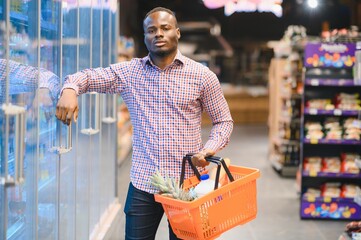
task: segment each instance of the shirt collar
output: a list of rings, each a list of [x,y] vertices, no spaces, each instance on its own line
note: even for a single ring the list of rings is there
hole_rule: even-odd
[[[182,65],[185,63],[185,56],[181,54],[179,50],[177,50],[177,53],[174,59],[174,60],[171,65],[175,63],[178,63]],[[148,55],[141,59],[141,62],[144,68],[147,64],[148,64],[152,66],[155,66],[151,59],[149,53]]]

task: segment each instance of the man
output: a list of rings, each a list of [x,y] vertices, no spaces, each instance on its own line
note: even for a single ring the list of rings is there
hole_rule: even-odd
[[[180,175],[182,158],[186,153],[196,152],[191,161],[197,166],[202,167],[208,165],[204,158],[213,155],[227,144],[233,128],[233,122],[216,75],[206,67],[182,55],[177,49],[180,33],[174,13],[167,8],[155,8],[148,13],[143,22],[145,44],[149,52],[148,56],[112,65],[107,68],[87,69],[67,77],[66,82],[63,87],[62,95],[58,102],[56,116],[68,125],[73,117],[75,121],[78,113],[77,95],[90,91],[95,91],[103,93],[120,93],[129,110],[133,127],[133,149],[131,173],[131,180],[125,205],[126,221],[126,239],[154,239],[163,213],[162,205],[154,201],[154,195],[157,191],[150,183],[149,179],[158,169],[162,175],[178,179]],[[213,125],[208,142],[203,146],[201,140],[201,117],[202,109],[206,111],[212,119]],[[170,227],[169,239],[177,239]],[[189,167],[186,172],[186,177],[192,176],[192,171]]]

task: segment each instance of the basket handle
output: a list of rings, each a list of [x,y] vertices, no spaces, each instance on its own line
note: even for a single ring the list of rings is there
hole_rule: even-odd
[[[205,158],[206,161],[211,162],[217,164],[217,169],[215,183],[214,189],[215,191],[218,187],[218,186],[221,167],[222,165],[230,181],[233,183],[234,179],[226,164],[223,159],[224,158],[214,156],[210,156]],[[185,173],[185,166],[187,160],[198,179],[199,181],[200,179],[200,174],[198,170],[193,164],[191,160],[191,159],[194,154],[195,153],[190,153],[188,154],[187,154],[183,157],[181,173],[180,180],[180,187],[181,187],[184,181]]]

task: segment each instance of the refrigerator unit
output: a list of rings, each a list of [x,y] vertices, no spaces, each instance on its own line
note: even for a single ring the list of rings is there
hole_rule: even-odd
[[[112,212],[120,210],[116,194],[116,128],[115,113],[117,96],[91,93],[79,97],[80,112],[78,121],[67,127],[55,118],[56,104],[65,76],[85,68],[92,68],[106,66],[116,61],[117,11],[117,0],[85,1],[79,0],[69,1],[47,0],[0,0],[0,181],[0,239],[94,239],[100,231],[104,231],[103,221]]]

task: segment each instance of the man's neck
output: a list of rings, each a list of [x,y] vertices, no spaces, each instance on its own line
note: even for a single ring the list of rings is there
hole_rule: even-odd
[[[164,56],[160,56],[152,54],[150,54],[151,59],[155,65],[161,69],[163,69],[170,65],[174,60],[177,53],[177,51],[173,52],[175,53],[171,53],[169,54]]]

